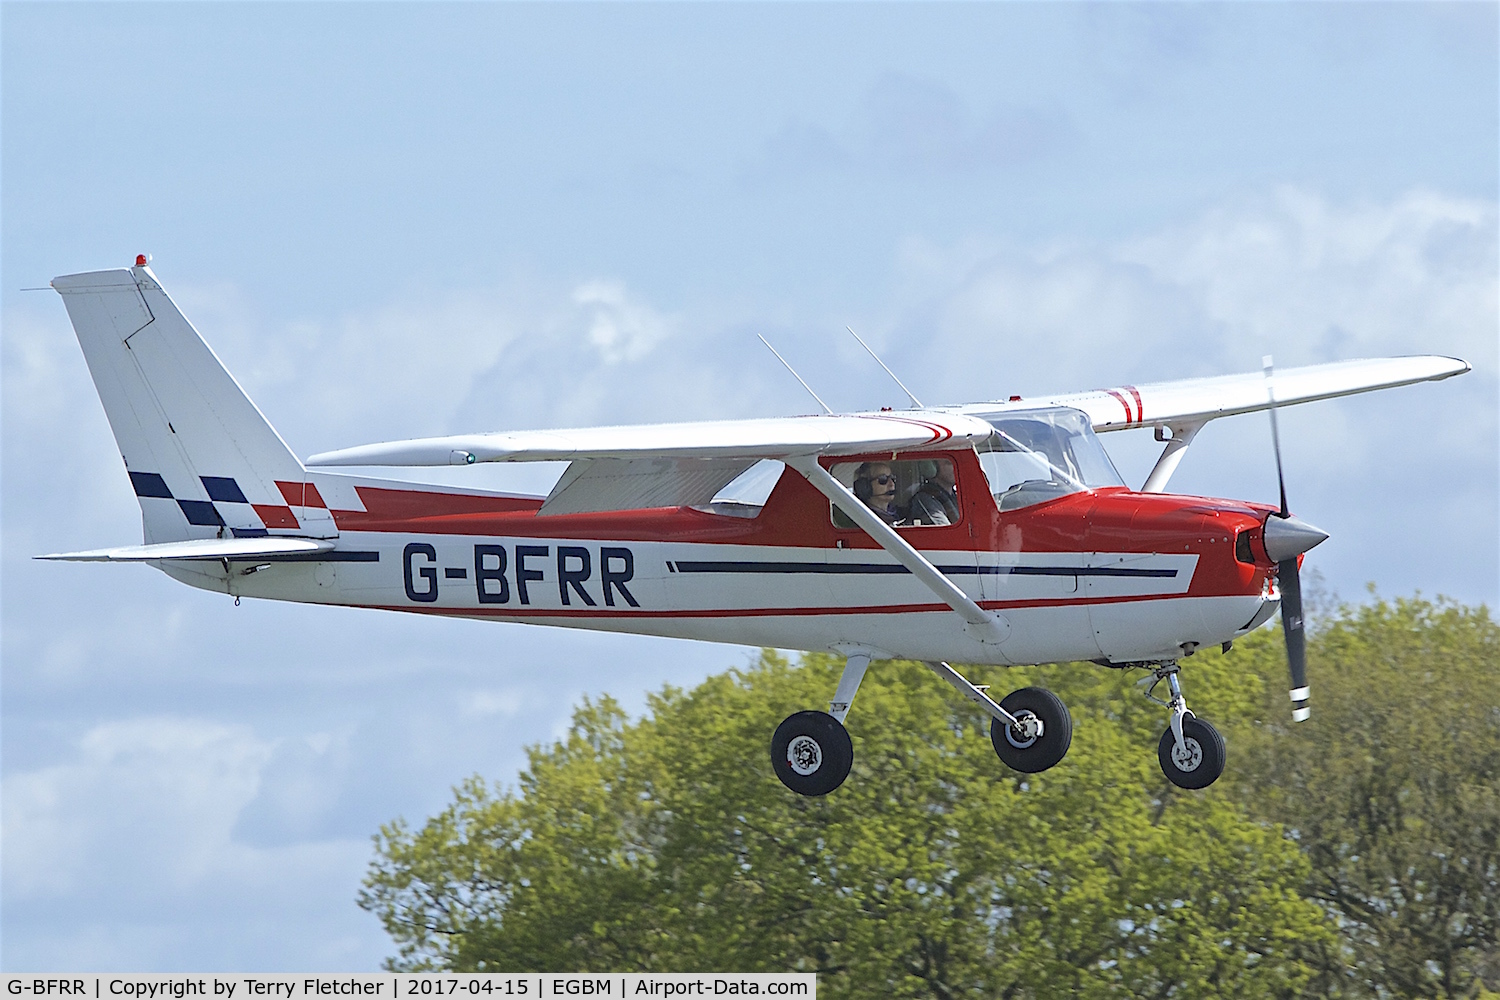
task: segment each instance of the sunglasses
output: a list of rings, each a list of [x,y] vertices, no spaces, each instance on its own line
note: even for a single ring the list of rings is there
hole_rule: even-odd
[[[870,482],[874,484],[883,486],[892,484],[895,480],[895,476],[888,474],[871,477],[865,477],[865,481]]]

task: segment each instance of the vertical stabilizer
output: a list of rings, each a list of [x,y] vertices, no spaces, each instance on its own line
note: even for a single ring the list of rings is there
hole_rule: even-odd
[[[142,509],[145,543],[193,539],[290,535],[328,538],[338,533],[300,462],[160,286],[142,260],[133,268],[59,276],[50,283],[62,296]]]

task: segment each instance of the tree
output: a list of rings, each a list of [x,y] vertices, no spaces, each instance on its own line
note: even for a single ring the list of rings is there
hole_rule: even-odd
[[[1321,956],[1313,988],[1322,994],[1412,997],[1465,996],[1483,988],[1500,989],[1500,631],[1485,609],[1416,599],[1346,607],[1317,629],[1308,651],[1315,712],[1309,723],[1291,725],[1284,691],[1284,659],[1276,645],[1263,641],[1246,646],[1240,664],[1266,680],[1258,720],[1231,732],[1238,759],[1229,775],[1256,816],[1285,826],[1311,862],[1305,894],[1334,914],[1340,933],[1339,947]]]
[[[1290,996],[1307,985],[1318,955],[1337,946],[1324,912],[1298,894],[1311,875],[1304,854],[1272,824],[1251,819],[1226,786],[1181,793],[1160,776],[1153,750],[1166,717],[1117,672],[1074,667],[993,671],[999,689],[1044,682],[1065,697],[1075,717],[1075,737],[1069,757],[1050,772],[1026,777],[1004,769],[992,752],[985,718],[918,664],[891,662],[874,667],[849,717],[857,763],[846,786],[821,800],[796,797],[775,781],[765,756],[769,735],[783,716],[827,699],[841,666],[830,657],[806,656],[798,666],[768,652],[752,667],[710,678],[692,691],[666,689],[634,723],[609,699],[582,705],[565,740],[534,749],[515,792],[470,779],[448,808],[416,830],[399,821],[383,827],[360,904],[378,915],[401,948],[392,968],[478,970],[800,970],[820,973],[820,990],[834,997]],[[1261,677],[1214,653],[1192,663],[1194,707],[1220,720],[1264,701]]]

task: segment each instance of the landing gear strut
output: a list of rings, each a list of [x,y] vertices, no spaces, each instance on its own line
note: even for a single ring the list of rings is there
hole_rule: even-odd
[[[1171,710],[1170,725],[1161,737],[1158,750],[1159,762],[1164,774],[1173,784],[1185,789],[1202,789],[1213,783],[1222,774],[1226,759],[1225,743],[1220,733],[1209,723],[1196,717],[1188,708],[1178,680],[1178,663],[1168,661],[1155,668],[1145,693],[1151,700]],[[1162,680],[1167,680],[1171,696],[1171,701],[1163,701],[1152,693]]]

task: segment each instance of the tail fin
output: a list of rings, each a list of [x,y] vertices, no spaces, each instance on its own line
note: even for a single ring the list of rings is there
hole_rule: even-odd
[[[55,278],[51,284],[62,296],[142,509],[145,543],[277,534],[329,538],[338,532],[299,461],[160,286],[142,258],[134,268],[74,274]]]

